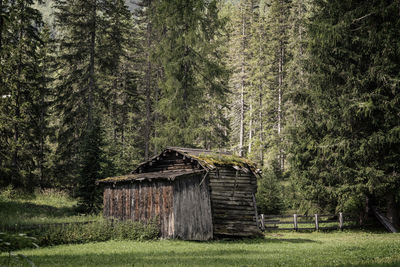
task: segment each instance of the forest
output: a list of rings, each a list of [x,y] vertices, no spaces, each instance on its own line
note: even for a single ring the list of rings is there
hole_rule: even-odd
[[[199,148],[217,151],[231,151],[256,163],[263,173],[258,182],[257,204],[260,211],[267,214],[277,214],[292,210],[305,214],[342,211],[365,216],[366,206],[376,205],[387,211],[395,224],[400,222],[400,23],[400,0],[346,0],[336,1],[314,0],[75,0],[0,0],[0,188],[11,188],[31,192],[36,188],[58,188],[79,199],[79,209],[86,213],[97,212],[101,204],[101,189],[94,184],[97,179],[129,173],[139,163],[158,153],[168,146]]]

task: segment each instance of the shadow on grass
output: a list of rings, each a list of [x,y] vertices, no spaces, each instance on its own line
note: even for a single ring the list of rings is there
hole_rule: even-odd
[[[5,201],[0,201],[0,216],[4,218],[8,218],[1,224],[15,224],[20,222],[27,218],[38,217],[48,217],[53,218],[57,217],[70,216],[75,214],[74,207],[60,207],[60,208],[47,205],[29,203],[27,202],[21,202],[10,200]]]

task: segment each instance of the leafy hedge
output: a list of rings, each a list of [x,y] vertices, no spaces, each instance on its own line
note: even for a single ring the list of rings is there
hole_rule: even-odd
[[[98,242],[114,239],[121,240],[125,239],[128,240],[147,240],[156,239],[159,234],[159,228],[157,222],[153,221],[148,224],[144,224],[139,222],[127,221],[100,221],[84,224],[80,224],[54,225],[47,228],[40,228],[27,232],[28,235],[36,238],[39,246],[46,246],[64,244]]]

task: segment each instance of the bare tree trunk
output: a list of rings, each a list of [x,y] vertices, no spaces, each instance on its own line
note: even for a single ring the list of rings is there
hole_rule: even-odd
[[[146,84],[146,115],[145,136],[145,159],[147,160],[149,157],[150,132],[151,116],[151,109],[150,111],[151,105],[151,76],[152,66],[150,58],[151,42],[151,23],[152,22],[148,21],[147,28],[147,63]]]
[[[245,57],[245,20],[243,6],[242,9],[242,52],[241,73],[241,92],[240,113],[240,125],[239,146],[239,156],[243,156],[243,152],[244,134],[244,79]]]
[[[249,131],[249,138],[248,153],[250,154],[252,150],[252,134],[253,130],[252,126],[253,122],[253,106],[251,100],[250,103],[250,114]]]
[[[2,49],[2,36],[3,28],[4,26],[2,12],[3,14],[3,0],[0,0],[0,53]],[[1,82],[1,77],[0,80]]]
[[[89,72],[88,105],[88,127],[90,128],[92,127],[93,119],[93,114],[92,116],[93,108],[93,102],[95,86],[95,79],[94,75],[95,61],[94,63],[95,57],[95,50],[96,28],[96,15],[97,5],[96,0],[92,0],[93,7],[92,8],[91,20],[90,39],[90,53]]]
[[[20,135],[19,130],[19,121],[21,116],[20,97],[20,93],[22,90],[21,80],[22,68],[22,52],[23,30],[23,26],[24,16],[23,18],[24,11],[24,7],[25,9],[24,3],[22,3],[21,10],[20,25],[18,37],[19,47],[18,51],[19,51],[18,59],[17,76],[18,77],[17,86],[15,93],[15,106],[14,110],[15,114],[14,127],[14,149],[12,159],[12,163],[15,172],[15,176],[18,177],[19,175],[19,159],[18,152],[19,154],[18,144]],[[22,184],[20,180],[15,182]]]
[[[282,158],[283,158],[281,145],[282,145],[281,135],[282,111],[282,97],[283,73],[283,51],[282,42],[280,45],[280,50],[278,62],[278,106],[277,115],[278,123],[277,127],[279,143],[279,153],[278,157],[281,170],[284,168]]]

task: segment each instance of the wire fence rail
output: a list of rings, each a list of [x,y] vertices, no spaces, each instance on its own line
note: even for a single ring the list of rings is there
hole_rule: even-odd
[[[351,228],[357,225],[358,221],[356,217],[352,215],[348,214],[344,214],[341,212],[337,214],[325,214],[303,215],[296,214],[290,215],[268,215],[260,214],[258,221],[259,226],[262,231],[269,230],[269,231],[276,230],[292,230],[296,231],[307,230],[342,230],[346,228]]]

